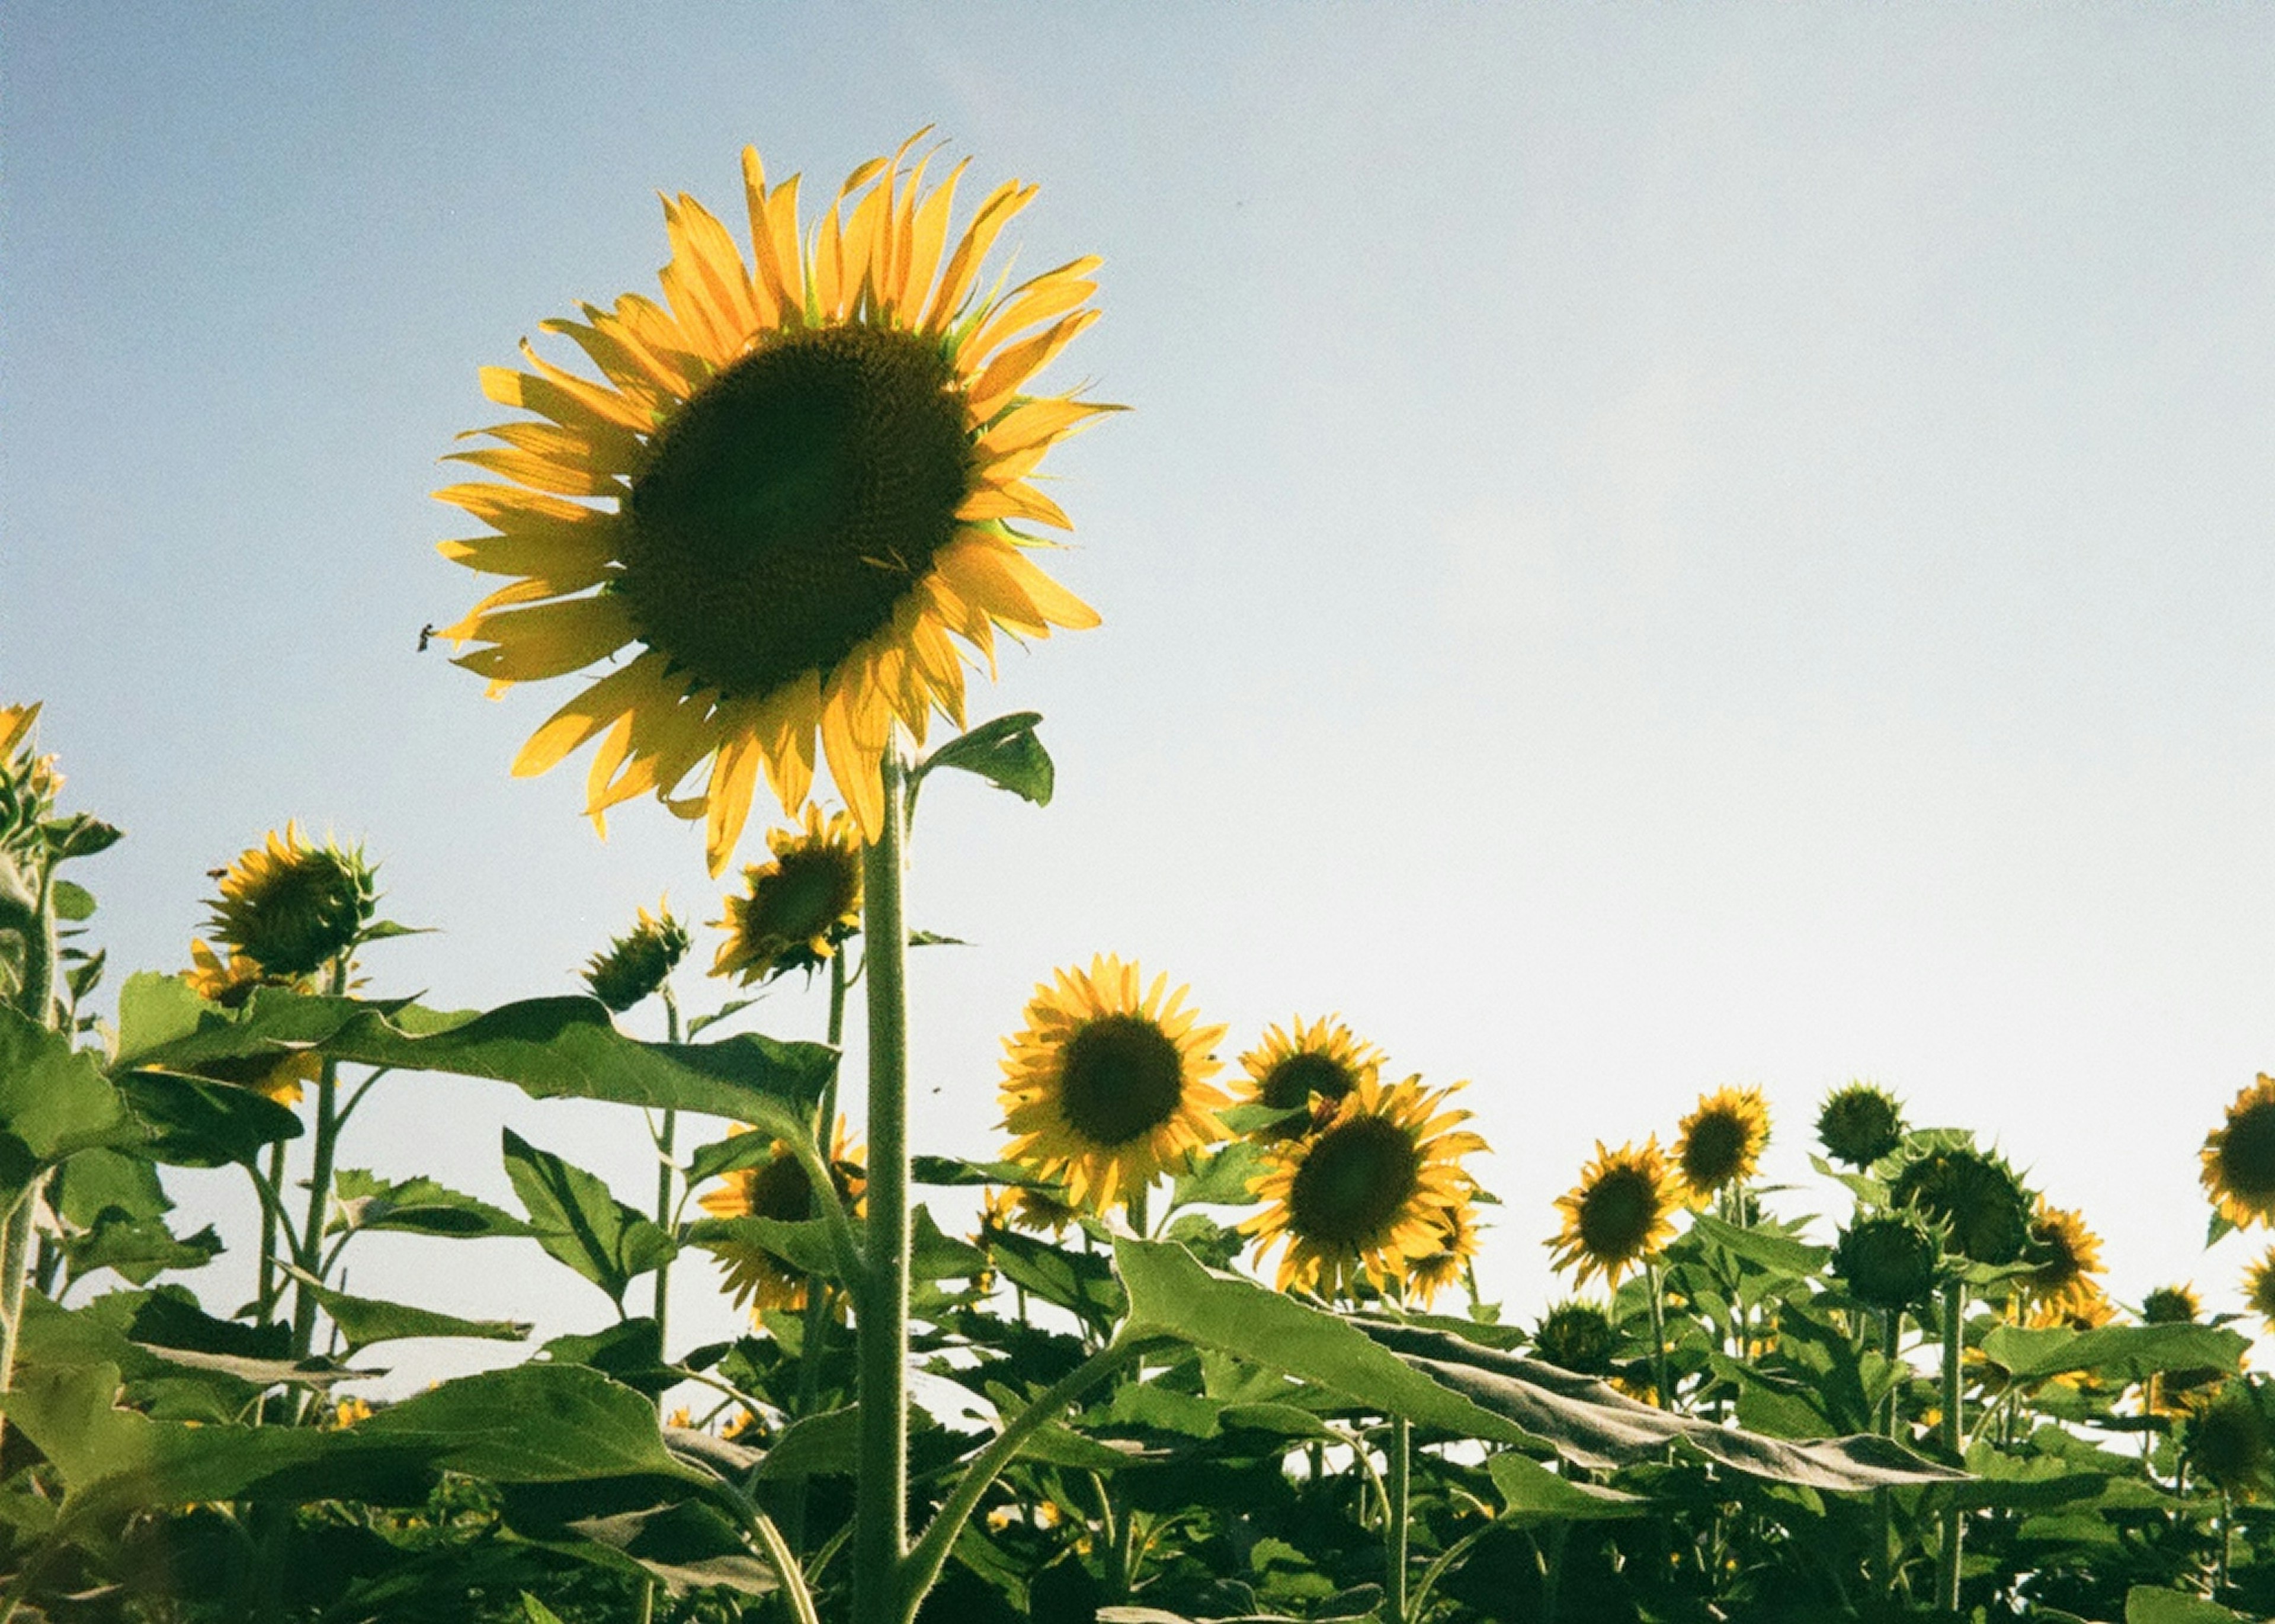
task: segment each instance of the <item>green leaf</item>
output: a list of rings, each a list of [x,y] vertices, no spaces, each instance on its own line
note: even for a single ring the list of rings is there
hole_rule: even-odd
[[[119,1093],[104,1076],[95,1055],[72,1049],[67,1039],[34,1023],[12,1008],[0,1004],[0,1186],[20,1188],[43,1169],[85,1148],[138,1144],[143,1137]]]
[[[251,1089],[236,1084],[163,1071],[135,1070],[119,1076],[117,1085],[148,1130],[147,1155],[164,1164],[191,1167],[213,1167],[237,1164],[252,1165],[267,1144],[299,1137],[304,1130],[295,1112]]]
[[[636,1316],[592,1334],[574,1333],[555,1338],[541,1346],[540,1356],[554,1363],[586,1365],[654,1399],[685,1379],[685,1370],[663,1363],[659,1327],[652,1318]]]
[[[810,1220],[791,1221],[744,1214],[733,1217],[699,1220],[689,1224],[684,1232],[686,1243],[722,1257],[753,1248],[767,1252],[794,1271],[843,1283],[829,1239],[829,1227],[826,1220]]]
[[[2249,1341],[2236,1332],[2206,1326],[2176,1324],[2152,1326],[2110,1326],[2082,1332],[2057,1327],[2034,1330],[2009,1325],[1996,1326],[1983,1338],[1982,1349],[1985,1357],[2020,1379],[2037,1379],[2075,1371],[2088,1371],[2131,1383],[2157,1372],[2193,1370],[2237,1371]]]
[[[2203,1598],[2178,1591],[2146,1586],[2134,1586],[2126,1596],[2124,1624],[2241,1624],[2246,1616]]]
[[[375,920],[358,933],[357,940],[361,943],[369,943],[407,936],[436,933],[435,927],[411,927],[391,920]]]
[[[530,1218],[533,1235],[547,1252],[603,1289],[619,1307],[631,1280],[668,1261],[678,1250],[669,1235],[645,1215],[615,1198],[601,1178],[533,1146],[509,1129],[503,1130],[504,1160],[508,1175]]]
[[[1832,1248],[1808,1243],[1769,1230],[1737,1227],[1704,1212],[1694,1216],[1690,1232],[1735,1257],[1755,1264],[1776,1274],[1805,1278],[1821,1272],[1831,1256]]]
[[[1023,1234],[1002,1232],[990,1236],[990,1255],[1004,1277],[1030,1295],[1069,1311],[1103,1330],[1121,1317],[1127,1299],[1105,1258],[1074,1251]]]
[[[99,1148],[79,1152],[57,1173],[49,1187],[49,1197],[69,1227],[90,1230],[105,1214],[140,1219],[157,1219],[173,1208],[149,1159],[114,1150]]]
[[[457,1379],[381,1410],[353,1431],[371,1439],[418,1444],[442,1467],[501,1483],[540,1483],[634,1475],[667,1477],[708,1489],[716,1479],[679,1460],[666,1448],[652,1401],[581,1364],[534,1363]]]
[[[850,1405],[801,1417],[782,1431],[757,1468],[756,1477],[767,1480],[822,1476],[852,1476],[857,1471],[858,1408]]]
[[[502,1320],[474,1320],[414,1306],[350,1295],[321,1285],[305,1272],[288,1264],[284,1266],[307,1288],[339,1331],[347,1352],[389,1341],[422,1338],[442,1338],[508,1341],[525,1341],[531,1328],[529,1324]]]
[[[336,1227],[358,1231],[396,1231],[449,1238],[483,1238],[532,1235],[532,1226],[498,1208],[443,1186],[430,1178],[418,1176],[389,1182],[364,1169],[342,1169],[335,1181]]]
[[[956,1158],[919,1154],[911,1159],[911,1182],[928,1185],[971,1187],[994,1184],[1032,1185],[1034,1182],[1032,1171],[1010,1162],[974,1162]]]
[[[1174,1181],[1170,1209],[1190,1205],[1253,1205],[1255,1198],[1249,1191],[1250,1182],[1264,1171],[1263,1150],[1252,1140],[1236,1138]]]
[[[1586,1521],[1633,1517],[1652,1509],[1646,1498],[1590,1484],[1568,1480],[1527,1456],[1513,1451],[1502,1451],[1487,1461],[1488,1471],[1506,1506],[1505,1515],[1519,1522]]]
[[[52,881],[50,889],[55,912],[59,919],[75,922],[84,921],[93,917],[97,908],[96,898],[84,888],[66,880],[57,879]]]
[[[1021,712],[990,720],[945,744],[913,768],[910,780],[910,812],[912,817],[916,793],[925,776],[936,768],[948,767],[970,772],[1038,805],[1048,805],[1054,789],[1054,766],[1035,732],[1043,717],[1037,712]]]
[[[925,1205],[918,1205],[911,1213],[911,1277],[914,1282],[975,1279],[988,1272],[988,1254],[966,1242],[947,1235],[941,1230]]]
[[[146,971],[130,975],[120,992],[118,1023],[118,1061],[127,1065],[168,1043],[187,1037],[197,1030],[201,1016],[220,1013],[219,1007],[198,996],[180,977]]]
[[[109,849],[123,838],[123,832],[90,814],[82,813],[65,819],[50,820],[41,826],[53,862],[59,862],[93,856]]]
[[[225,1249],[216,1230],[211,1224],[187,1238],[177,1238],[162,1219],[105,1214],[87,1233],[69,1237],[64,1243],[68,1278],[73,1281],[107,1267],[136,1284],[145,1284],[162,1272],[202,1267]]]

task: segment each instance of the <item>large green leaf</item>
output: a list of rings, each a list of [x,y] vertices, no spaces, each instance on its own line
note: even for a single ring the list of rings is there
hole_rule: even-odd
[[[141,1219],[115,1212],[102,1214],[88,1231],[69,1237],[64,1244],[68,1280],[76,1280],[107,1267],[136,1284],[146,1284],[162,1272],[200,1268],[225,1250],[217,1231],[211,1224],[186,1237],[176,1237],[162,1218]]]
[[[143,1137],[125,1103],[91,1054],[73,1050],[66,1039],[35,1023],[11,1007],[0,1004],[0,1189],[19,1189],[43,1170],[82,1149],[137,1143]]]
[[[1495,1454],[1487,1463],[1490,1475],[1503,1498],[1506,1515],[1517,1522],[1561,1522],[1626,1518],[1644,1514],[1653,1508],[1648,1499],[1595,1484],[1567,1479],[1525,1455],[1512,1450]]]
[[[666,1477],[708,1489],[717,1479],[680,1461],[666,1447],[652,1401],[586,1365],[534,1363],[453,1379],[378,1412],[354,1430],[370,1439],[419,1445],[446,1468],[501,1483],[567,1482],[583,1478],[641,1476]]]
[[[1780,1275],[1808,1277],[1823,1268],[1832,1254],[1832,1248],[1807,1243],[1770,1230],[1735,1226],[1707,1212],[1694,1215],[1689,1234],[1733,1255]]]
[[[1627,1398],[1601,1383],[1518,1355],[1476,1345],[1452,1333],[1364,1318],[1355,1327],[1420,1374],[1549,1442],[1563,1458],[1592,1469],[1608,1469],[1659,1457],[1675,1442],[1715,1462],[1753,1476],[1819,1490],[1854,1492],[1889,1486],[1963,1480],[1965,1474],[1926,1462],[1888,1439],[1867,1436],[1803,1441],[1776,1439],[1667,1411]]]
[[[301,1270],[286,1265],[307,1289],[338,1329],[348,1353],[388,1341],[427,1338],[525,1341],[532,1327],[526,1323],[501,1320],[474,1320],[415,1306],[351,1295],[320,1285]]]
[[[662,1265],[677,1250],[670,1235],[639,1211],[616,1199],[600,1178],[533,1145],[509,1129],[503,1131],[504,1160],[508,1175],[529,1216],[532,1230],[540,1245],[548,1253],[603,1289],[620,1306],[630,1280]]]
[[[496,1207],[420,1175],[390,1182],[362,1169],[342,1169],[336,1176],[334,1227],[359,1231],[398,1231],[446,1238],[529,1236],[533,1232],[527,1223]]]
[[[2198,1370],[2236,1371],[2250,1341],[2226,1328],[2186,1324],[2149,1326],[2109,1326],[2078,1333],[2062,1326],[2034,1330],[2005,1324],[1992,1328],[1982,1341],[1984,1356],[2019,1379],[2035,1379],[2082,1371],[2130,1383],[2158,1372]]]
[[[253,1163],[267,1144],[299,1137],[304,1129],[295,1112],[251,1089],[233,1083],[156,1070],[132,1070],[120,1075],[117,1085],[150,1135],[145,1152],[158,1162],[187,1167],[209,1167]]]
[[[2124,1624],[2244,1624],[2247,1616],[2196,1596],[2156,1587],[2135,1586],[2126,1597]]]

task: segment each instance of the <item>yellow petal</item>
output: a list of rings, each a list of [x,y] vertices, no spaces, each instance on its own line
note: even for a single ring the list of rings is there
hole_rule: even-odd
[[[571,463],[562,462],[510,448],[488,448],[479,450],[450,453],[441,460],[464,462],[517,481],[531,488],[552,494],[569,495],[621,495],[626,487],[617,477]]]
[[[577,591],[604,579],[616,562],[610,519],[596,513],[593,523],[523,527],[511,533],[448,540],[436,544],[444,557],[479,572],[540,578],[557,582],[577,580],[579,586],[560,586],[562,593]]]
[[[693,198],[683,193],[679,199],[677,253],[699,277],[713,321],[726,353],[731,357],[760,326],[752,295],[749,273],[732,238],[722,223]]]
[[[454,662],[495,680],[512,682],[540,680],[579,670],[631,640],[635,634],[626,608],[616,596],[605,593],[488,615],[473,635],[496,646],[459,656]]]
[[[1011,345],[989,363],[970,390],[969,409],[975,422],[986,423],[1032,375],[1048,363],[1064,346],[1095,321],[1100,313],[1095,308],[1082,310],[1065,317],[1046,330]]]
[[[1047,446],[1083,427],[1093,417],[1125,409],[1116,405],[1082,401],[1065,397],[1042,397],[1021,402],[1002,415],[981,435],[977,447],[983,460],[1005,457],[1039,445]]]
[[[654,686],[667,663],[662,655],[650,652],[593,683],[556,711],[525,744],[511,766],[512,776],[534,776],[548,771],[639,704],[655,699]]]
[[[952,254],[926,316],[924,326],[928,332],[943,330],[956,320],[977,276],[979,266],[1001,228],[1030,202],[1037,192],[1013,180],[1001,184],[985,200]]]
[[[980,356],[990,355],[998,344],[1021,330],[1078,306],[1097,291],[1088,274],[1104,262],[1091,255],[1030,280],[1008,296],[967,343],[968,348]]]
[[[737,734],[722,744],[718,750],[707,793],[707,807],[706,849],[708,871],[714,879],[726,865],[747,820],[754,786],[759,754],[757,740],[749,734]]]
[[[969,159],[958,162],[941,185],[917,203],[906,237],[906,263],[901,269],[901,307],[911,313],[921,313],[931,290],[940,262],[956,188],[968,165]]]
[[[846,687],[839,684],[829,694],[822,710],[820,732],[834,784],[862,829],[864,840],[873,842],[882,833],[883,801],[879,758],[865,752],[856,737],[855,719]]]
[[[958,520],[970,522],[1024,517],[1062,529],[1072,529],[1071,521],[1055,503],[1027,486],[1016,483],[1000,489],[983,487],[971,495],[958,509],[955,516]]]
[[[483,482],[471,482],[450,486],[433,493],[435,498],[460,508],[503,533],[519,533],[584,523],[602,516],[591,508],[522,488]]]

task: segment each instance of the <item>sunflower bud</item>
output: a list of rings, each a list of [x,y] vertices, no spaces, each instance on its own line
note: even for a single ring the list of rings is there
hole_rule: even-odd
[[[2001,1157],[1961,1144],[1922,1150],[1907,1160],[1890,1184],[1890,1205],[1913,1208],[1946,1231],[1950,1250],[1973,1262],[1998,1267],[2021,1260],[2031,1241],[2032,1198]]]
[[[1534,1351],[1542,1361],[1581,1375],[1601,1376],[1609,1374],[1618,1339],[1615,1328],[1606,1311],[1597,1304],[1575,1299],[1553,1307],[1540,1321],[1534,1333]]]
[[[668,907],[661,903],[654,917],[640,907],[634,929],[624,936],[613,939],[608,949],[592,957],[582,976],[593,996],[615,1014],[626,1012],[658,991],[688,949],[692,940],[685,928],[669,913]]]
[[[1832,1260],[1833,1273],[1860,1301],[1886,1311],[1901,1311],[1925,1301],[1935,1289],[1943,1247],[1929,1224],[1914,1211],[1898,1210],[1868,1216],[1840,1233]]]
[[[1900,1106],[1893,1095],[1874,1084],[1856,1080],[1830,1095],[1822,1106],[1817,1129],[1819,1140],[1832,1159],[1860,1169],[1867,1167],[1900,1147],[1905,1127]]]
[[[329,839],[320,847],[305,842],[290,821],[283,833],[270,831],[264,846],[248,849],[220,879],[220,897],[209,903],[208,927],[221,942],[250,958],[268,975],[286,978],[309,976],[350,950],[370,919],[375,900],[374,869],[359,849],[342,850]]]
[[[2201,1313],[2201,1304],[2192,1287],[2181,1284],[2154,1288],[2143,1299],[2141,1312],[2143,1323],[2151,1325],[2195,1323]]]

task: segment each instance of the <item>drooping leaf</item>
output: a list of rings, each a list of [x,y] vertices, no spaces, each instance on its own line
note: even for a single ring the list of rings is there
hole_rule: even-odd
[[[1649,1499],[1591,1484],[1569,1480],[1516,1451],[1502,1451],[1487,1461],[1488,1470],[1505,1503],[1505,1515],[1517,1522],[1564,1522],[1627,1518],[1644,1514],[1652,1508]]]
[[[173,1209],[153,1165],[147,1159],[115,1150],[99,1148],[80,1152],[57,1174],[49,1187],[49,1197],[67,1225],[80,1229],[91,1228],[106,1212],[129,1218],[155,1219]]]
[[[324,1287],[304,1272],[287,1264],[288,1271],[307,1289],[337,1328],[348,1353],[389,1341],[425,1338],[519,1341],[526,1339],[532,1326],[523,1322],[470,1319],[419,1307],[355,1296]]]
[[[619,1307],[631,1280],[668,1261],[678,1250],[669,1235],[635,1209],[616,1199],[600,1178],[533,1145],[509,1129],[503,1130],[504,1159],[508,1175],[529,1216],[532,1230],[540,1245],[549,1254],[601,1288]]]
[[[1127,1298],[1105,1258],[1073,1251],[1026,1235],[1007,1232],[990,1236],[990,1253],[1004,1278],[1032,1295],[1073,1312],[1103,1330],[1121,1317]]]
[[[125,1103],[91,1054],[73,1050],[67,1039],[34,1023],[12,1008],[0,1004],[0,1186],[19,1188],[42,1170],[85,1148],[138,1144],[142,1136]]]
[[[749,1550],[735,1521],[702,1501],[687,1501],[573,1520],[565,1526],[584,1538],[631,1560],[645,1573],[654,1575],[674,1597],[695,1589],[722,1587],[752,1596],[764,1595],[779,1587],[772,1569]]]
[[[957,1158],[918,1154],[911,1158],[911,1182],[935,1186],[969,1187],[998,1184],[1020,1185],[1033,1182],[1032,1171],[1009,1162],[974,1162]]]
[[[109,849],[125,837],[121,830],[89,814],[81,813],[45,822],[41,827],[52,860],[58,863],[93,856]]]
[[[87,1232],[67,1238],[64,1245],[69,1279],[76,1280],[106,1267],[138,1285],[145,1284],[164,1271],[201,1268],[225,1249],[217,1231],[211,1224],[188,1237],[176,1237],[162,1218],[144,1219],[106,1213]]]
[[[660,1331],[653,1318],[639,1317],[624,1320],[593,1334],[574,1333],[554,1338],[541,1347],[540,1356],[556,1363],[581,1364],[598,1370],[619,1383],[654,1398],[685,1379],[684,1371],[662,1363]]]
[[[1832,1249],[1763,1229],[1738,1227],[1706,1212],[1694,1215],[1690,1233],[1731,1254],[1778,1274],[1802,1277],[1812,1276],[1823,1268],[1832,1254]]]
[[[667,1477],[707,1489],[715,1479],[680,1462],[666,1447],[651,1401],[585,1365],[532,1362],[512,1368],[458,1378],[381,1410],[354,1430],[370,1438],[419,1445],[449,1469],[502,1483],[569,1482],[582,1478],[639,1476]]]
[[[2136,1585],[2126,1594],[2124,1624],[2244,1624],[2246,1616],[2203,1598],[2176,1590]]]
[[[429,1178],[418,1176],[389,1182],[364,1169],[342,1169],[335,1178],[335,1227],[359,1231],[394,1231],[450,1238],[481,1238],[531,1235],[529,1224],[493,1205],[446,1187]]]
[[[857,1470],[858,1408],[850,1405],[800,1417],[784,1429],[767,1451],[757,1469],[757,1477],[765,1481],[818,1476],[850,1476]]]
[[[154,1159],[176,1167],[207,1167],[253,1163],[267,1144],[299,1137],[303,1128],[295,1112],[251,1089],[231,1083],[157,1070],[133,1070],[118,1077],[118,1087],[150,1133],[147,1152]]]
[[[1038,805],[1048,805],[1054,789],[1054,766],[1035,732],[1043,719],[1039,713],[1021,711],[979,724],[939,747],[913,768],[909,781],[910,810],[912,817],[917,791],[927,774],[944,767],[971,773]]]
[[[2195,1370],[2236,1371],[2250,1341],[2234,1331],[2203,1325],[2170,1324],[2149,1326],[2107,1326],[2079,1333],[2062,1327],[2032,1329],[2003,1324],[1992,1329],[1982,1341],[1984,1356],[2019,1379],[2037,1379],[2078,1371],[2133,1383],[2158,1372]]]
[[[1175,1180],[1172,1187],[1171,1209],[1190,1205],[1250,1205],[1255,1198],[1249,1192],[1250,1182],[1264,1171],[1263,1151],[1254,1141],[1243,1138],[1233,1140]]]

